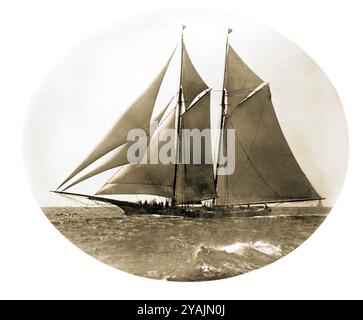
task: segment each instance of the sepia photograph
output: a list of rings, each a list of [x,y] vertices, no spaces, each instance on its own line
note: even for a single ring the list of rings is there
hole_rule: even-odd
[[[29,182],[35,197],[44,214],[59,232],[81,250],[103,263],[130,274],[153,279],[186,282],[218,280],[242,275],[270,264],[284,257],[306,241],[324,221],[334,205],[344,181],[348,156],[348,136],[343,106],[331,82],[319,66],[295,43],[269,28],[242,17],[211,11],[179,10],[162,10],[126,18],[82,40],[60,59],[49,72],[34,94],[27,112],[23,134],[23,155]]]

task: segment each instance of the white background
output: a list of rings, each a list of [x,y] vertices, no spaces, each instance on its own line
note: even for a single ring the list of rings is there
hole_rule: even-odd
[[[0,192],[1,198],[0,221],[0,298],[54,298],[185,299],[320,298],[363,298],[363,217],[361,201],[362,194],[362,166],[363,160],[361,136],[363,124],[362,81],[362,66],[363,52],[362,37],[363,23],[361,17],[363,6],[359,1],[243,1],[239,0],[177,1],[67,1],[25,1],[0,1],[0,96],[1,116],[0,137],[1,141]],[[308,53],[323,69],[336,87],[345,108],[350,137],[350,161],[345,185],[334,209],[322,226],[299,248],[284,258],[264,268],[242,276],[224,280],[200,283],[177,283],[145,279],[121,272],[103,264],[85,254],[60,235],[43,214],[32,196],[23,168],[22,149],[22,129],[27,107],[33,94],[49,70],[70,48],[86,37],[127,16],[137,14],[141,11],[180,7],[219,10],[244,16],[268,26],[292,40]]]

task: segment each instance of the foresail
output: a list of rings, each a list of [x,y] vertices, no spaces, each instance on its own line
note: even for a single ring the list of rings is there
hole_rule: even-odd
[[[181,153],[183,157],[183,163],[179,165],[177,178],[176,203],[188,203],[200,200],[209,199],[216,197],[212,157],[212,150],[210,128],[210,90],[193,105],[183,114],[181,122],[181,127],[184,131],[189,130],[197,129],[196,133],[205,131],[205,135],[201,140],[200,148],[195,145],[197,137],[193,137],[186,134],[182,135],[181,144]],[[196,158],[199,163],[194,163]],[[186,162],[191,164],[184,164]]]
[[[169,115],[165,117],[156,131],[152,138],[146,153],[140,163],[136,164],[128,164],[122,167],[97,193],[98,195],[121,194],[139,194],[158,195],[166,197],[172,197],[173,191],[174,163],[167,163],[163,164],[159,159],[164,151],[170,150],[170,159],[175,159],[175,108]],[[162,136],[168,132],[164,129],[169,129],[170,137]]]
[[[94,169],[87,173],[83,175],[75,181],[73,182],[69,185],[62,191],[64,191],[90,178],[101,173],[120,166],[124,165],[128,163],[127,155],[128,149],[131,144],[132,143],[126,143],[110,152],[109,157],[100,165]]]
[[[111,151],[127,142],[127,136],[130,130],[137,128],[145,130],[145,132],[149,132],[150,121],[158,94],[164,77],[174,53],[173,53],[160,73],[154,80],[144,93],[133,103],[119,119],[109,132],[99,143],[86,159],[76,168],[58,188],[60,188],[71,179],[87,167],[100,158]]]
[[[225,86],[227,91],[228,101],[228,110],[231,111],[253,91],[260,85],[263,83],[263,80],[258,77],[243,61],[237,54],[231,46],[229,46],[226,63]]]
[[[168,198],[172,197],[173,191],[172,181],[173,177],[173,170],[163,170],[163,166],[155,164],[150,166],[139,164],[127,164],[120,169],[118,178],[114,182],[110,181],[97,192],[96,195],[128,194],[158,195],[163,196]],[[155,174],[156,170],[160,175]]]
[[[83,175],[75,181],[66,187],[63,191],[64,191],[92,177],[108,170],[122,166],[130,163],[127,155],[130,146],[132,146],[134,142],[128,142],[113,150],[103,157],[107,158],[103,160],[101,164],[89,172]],[[166,107],[152,120],[159,124],[169,107],[174,98],[166,105]],[[138,163],[144,155],[141,151],[137,160],[131,163]],[[149,130],[145,133],[149,134]]]
[[[198,95],[203,91],[207,89],[208,87],[198,73],[193,64],[191,60],[183,42],[183,63],[182,68],[183,66],[182,77],[182,85],[184,98],[185,108],[188,109],[190,105],[196,97]]]
[[[298,164],[284,136],[273,108],[269,86],[267,84],[235,109],[228,113],[225,122],[225,129],[234,129],[236,137],[235,148],[236,167],[233,175],[219,176],[217,191],[218,195],[217,204],[224,205],[247,203],[257,203],[312,199],[320,199],[319,195],[314,189]],[[226,151],[226,140],[222,148]]]

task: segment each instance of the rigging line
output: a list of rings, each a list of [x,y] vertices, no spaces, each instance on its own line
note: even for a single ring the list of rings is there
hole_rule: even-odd
[[[159,187],[172,187],[172,185],[161,184],[145,183],[143,181],[142,185],[161,186]],[[141,183],[124,182],[120,183],[112,183],[109,185],[116,185],[120,184],[131,185],[140,185]]]
[[[96,201],[94,201],[94,203],[103,208],[107,210],[119,213],[119,211],[117,209],[110,205],[110,206],[105,205],[100,202]]]
[[[59,193],[59,195],[63,197],[73,201],[76,202],[83,204],[86,208],[88,208],[90,207],[90,203],[87,203],[76,199],[76,198],[69,195],[64,195],[66,194]],[[111,210],[111,207],[108,207],[104,205],[102,205],[96,201],[94,200],[88,199],[90,202],[97,205],[105,208]],[[116,211],[118,212],[115,208],[114,210],[116,213]]]
[[[88,201],[91,202],[91,203],[106,209],[111,210],[115,212],[117,212],[119,211],[115,209],[114,206],[105,204],[100,201],[94,200],[88,198]],[[83,204],[88,208],[90,205],[89,203],[85,203],[72,197],[68,195],[69,198],[71,198],[76,201]],[[64,195],[62,196],[68,196],[66,195],[62,194]]]
[[[98,204],[99,206],[111,212],[115,213],[120,214],[120,211],[115,208],[114,208],[110,206],[106,206],[99,204]]]
[[[205,92],[202,91],[199,95],[201,96],[197,97],[197,100],[194,100],[194,103],[189,106],[189,108],[182,113],[181,116],[185,116],[183,115],[185,114],[191,109],[200,101],[211,91],[210,87],[209,89],[206,89]],[[201,94],[202,92],[202,95],[200,95]]]
[[[281,203],[277,203],[274,205],[270,207],[274,208],[278,207],[284,204],[282,203],[284,202],[279,202]]]
[[[60,194],[63,197],[82,204],[88,208],[90,207],[90,203],[87,203],[79,200],[74,197],[68,195]],[[89,199],[88,199],[91,203],[95,204],[107,209],[112,210],[111,207],[108,207],[99,203],[96,201]],[[115,208],[113,211],[117,211]]]
[[[227,118],[229,118],[241,105],[252,97],[265,87],[265,86],[269,84],[268,82],[264,82],[258,86],[239,103],[236,106],[230,113],[225,116]]]
[[[169,116],[176,108],[178,106],[174,106],[171,110],[169,110],[167,114],[165,109],[165,113],[162,117],[158,125],[158,127],[161,126],[162,123],[165,122],[165,121]],[[171,99],[169,103],[166,105],[170,105],[173,100],[178,94],[177,92]]]
[[[67,195],[60,193],[59,194],[59,195],[69,200],[80,203],[88,207],[89,205],[90,204],[79,200],[74,197],[69,196],[71,195]]]
[[[242,148],[247,158],[247,159],[250,163],[256,172],[262,180],[266,185],[269,189],[270,188],[277,197],[281,197],[280,196],[272,187],[266,180],[259,171],[254,164],[251,159],[249,154],[245,148],[237,135],[237,140]],[[231,122],[233,125],[232,119]]]

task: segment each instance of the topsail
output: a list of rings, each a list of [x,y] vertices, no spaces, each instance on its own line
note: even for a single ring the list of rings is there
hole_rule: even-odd
[[[228,111],[230,112],[238,106],[242,100],[248,96],[253,90],[263,83],[263,80],[258,77],[244,62],[237,54],[233,48],[229,45],[228,52],[226,61],[225,80],[225,89],[227,90],[228,100]]]
[[[182,74],[182,79],[181,83],[183,91],[184,101],[185,105],[185,109],[188,109],[191,104],[196,97],[198,95],[202,92],[208,88],[208,87],[203,80],[195,68],[190,58],[185,46],[184,41],[182,44],[183,51]]]

